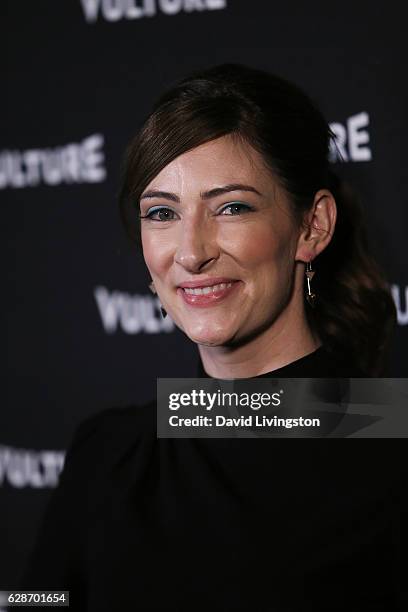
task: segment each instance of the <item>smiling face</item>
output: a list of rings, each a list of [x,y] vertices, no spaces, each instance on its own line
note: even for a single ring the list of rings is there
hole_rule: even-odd
[[[299,228],[290,212],[290,204],[287,196],[276,180],[266,168],[260,155],[250,146],[228,135],[202,145],[180,156],[166,166],[150,183],[143,192],[140,202],[142,243],[144,258],[161,302],[174,322],[194,342],[207,346],[233,345],[255,336],[273,325],[291,301],[295,274],[295,258],[299,233]],[[207,289],[192,289],[190,285],[203,287]]]

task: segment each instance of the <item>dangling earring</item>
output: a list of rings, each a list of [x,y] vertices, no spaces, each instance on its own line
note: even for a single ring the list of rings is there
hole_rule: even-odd
[[[149,285],[149,289],[151,290],[153,294],[157,294],[154,284],[153,280]],[[163,319],[167,316],[167,312],[166,311],[161,305],[160,307],[161,314],[163,318]]]
[[[316,293],[312,292],[311,285],[311,280],[312,280],[315,273],[315,272],[312,268],[311,261],[310,261],[306,263],[305,277],[306,275],[307,286],[306,299],[309,304],[311,307],[315,307],[317,298]]]

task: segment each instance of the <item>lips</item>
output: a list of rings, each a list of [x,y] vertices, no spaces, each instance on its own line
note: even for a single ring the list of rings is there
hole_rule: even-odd
[[[190,281],[186,281],[178,285],[179,287],[184,288],[198,288],[211,287],[215,285],[231,283],[237,280],[232,278],[226,277],[211,277],[209,278],[197,279]]]
[[[191,295],[207,295],[218,292],[222,291],[232,286],[232,282],[227,283],[222,283],[210,286],[199,287],[193,288],[189,288],[185,287],[184,290],[186,294]]]
[[[202,285],[199,287],[178,287],[177,292],[186,304],[197,307],[204,307],[213,306],[218,304],[226,299],[236,291],[240,284],[240,282],[235,280],[228,280],[227,282],[223,282],[210,285]]]

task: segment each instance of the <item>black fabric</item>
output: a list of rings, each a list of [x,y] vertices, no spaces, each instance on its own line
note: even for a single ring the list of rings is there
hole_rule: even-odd
[[[99,612],[119,610],[294,612],[394,611],[407,609],[406,562],[407,479],[404,441],[307,439],[156,439],[155,402],[140,407],[134,406],[105,410],[81,423],[68,451],[60,482],[49,505],[21,589],[71,590],[71,609]],[[289,377],[330,376],[346,371],[322,349],[270,374]]]
[[[321,346],[313,352],[281,368],[253,377],[255,378],[280,377],[284,378],[333,377],[360,377],[364,376],[363,372],[355,366],[345,357],[336,356],[332,355],[326,347]],[[198,365],[197,374],[200,377],[208,377],[200,360]]]

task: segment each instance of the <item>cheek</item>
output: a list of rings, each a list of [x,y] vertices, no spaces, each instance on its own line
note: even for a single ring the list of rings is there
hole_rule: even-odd
[[[237,232],[234,238],[233,245],[234,252],[238,254],[240,261],[245,268],[258,268],[262,266],[270,267],[290,264],[291,259],[294,252],[293,237],[291,231],[273,228],[267,224],[259,226],[252,226],[247,228],[242,232]]]
[[[143,232],[142,229],[141,236],[142,247],[144,260],[149,270],[158,273],[166,269],[167,263],[169,256],[168,254],[169,250],[168,241],[167,243],[160,237],[149,232]]]

